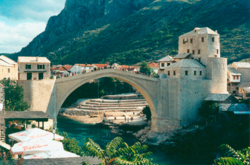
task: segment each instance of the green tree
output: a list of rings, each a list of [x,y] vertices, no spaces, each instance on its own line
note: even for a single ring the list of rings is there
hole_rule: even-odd
[[[217,116],[219,111],[219,105],[217,103],[213,103],[205,101],[201,103],[203,104],[202,105],[200,109],[199,107],[199,115],[200,115],[205,118],[208,118],[210,116]]]
[[[138,142],[131,146],[124,142],[122,138],[118,137],[109,142],[106,146],[104,150],[97,144],[92,140],[89,138],[84,139],[84,144],[82,148],[84,155],[87,156],[97,157],[101,159],[102,161],[102,165],[142,165],[149,164],[147,165],[153,164],[150,159],[146,158],[153,153],[149,152],[146,152],[148,148],[146,145],[142,145]],[[81,164],[86,164],[86,161]]]
[[[146,106],[143,110],[144,111],[142,111],[144,115],[145,113],[147,120],[151,120],[151,111],[149,107],[150,106]]]
[[[5,103],[6,111],[23,111],[29,108],[27,102],[23,101],[24,94],[23,93],[23,88],[16,83],[18,82],[14,80],[4,79],[0,81],[0,83],[4,85],[5,86],[4,91],[5,89]]]
[[[66,132],[61,133],[59,134],[64,137],[64,140],[62,140],[63,145],[64,149],[65,150],[76,154],[82,156],[83,154],[82,150],[80,146],[78,146],[78,140],[77,142],[74,138],[70,138]]]
[[[250,163],[250,147],[244,149],[240,151],[238,151],[234,150],[231,146],[223,144],[219,148],[223,156],[214,161],[215,165],[249,165]]]
[[[143,61],[140,66],[140,72],[146,74],[147,75],[151,75],[153,72],[152,68],[150,68],[147,62]]]

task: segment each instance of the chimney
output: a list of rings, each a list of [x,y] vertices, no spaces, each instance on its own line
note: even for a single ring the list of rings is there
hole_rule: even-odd
[[[216,33],[219,33],[217,32],[219,31],[215,30]]]

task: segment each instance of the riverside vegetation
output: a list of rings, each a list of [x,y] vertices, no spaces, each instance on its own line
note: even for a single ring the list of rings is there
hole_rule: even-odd
[[[181,0],[177,1],[165,0],[140,0],[136,1],[132,0],[121,1],[117,0],[110,1],[104,0],[102,2],[91,0],[67,0],[65,7],[58,16],[51,17],[44,32],[40,34],[27,46],[17,53],[6,55],[14,59],[18,56],[30,55],[33,56],[45,56],[55,64],[94,63],[105,62],[125,64],[134,64],[143,61],[154,61],[169,54],[173,55],[177,54],[178,40],[178,36],[197,27],[209,27],[218,31],[221,36],[221,55],[229,59],[229,63],[235,61],[243,60],[249,58],[250,36],[250,21],[249,17],[250,13],[250,0]]]

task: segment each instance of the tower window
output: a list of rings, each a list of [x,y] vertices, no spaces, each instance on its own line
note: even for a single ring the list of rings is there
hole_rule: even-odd
[[[164,63],[161,63],[161,67],[164,67]]]
[[[219,49],[217,49],[217,54],[219,54]]]
[[[195,50],[192,50],[192,54],[195,54]]]
[[[185,75],[188,75],[188,71],[185,71]]]
[[[201,52],[200,48],[198,51],[198,54],[202,53]]]
[[[191,43],[193,43],[193,39],[191,37],[190,42]]]
[[[167,63],[167,66],[171,65],[169,64],[171,63]]]
[[[170,71],[168,71],[168,76],[170,76]]]
[[[185,39],[183,39],[183,44],[185,44]]]
[[[173,75],[176,75],[176,71],[173,71]]]
[[[212,42],[214,42],[214,37],[212,37]]]
[[[10,68],[8,68],[8,73],[10,73]]]
[[[191,50],[187,49],[187,53],[190,53],[190,51]]]
[[[196,71],[194,71],[194,75],[196,75]]]
[[[202,36],[201,41],[204,42],[204,37],[203,38]]]
[[[200,75],[202,75],[202,71],[200,71]]]
[[[26,65],[26,69],[31,69],[31,65],[27,64]]]

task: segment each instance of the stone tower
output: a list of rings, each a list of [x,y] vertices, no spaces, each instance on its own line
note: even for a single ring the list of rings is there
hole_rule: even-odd
[[[179,37],[179,54],[190,53],[193,59],[196,59],[206,66],[208,61],[207,57],[213,57],[220,58],[220,36],[217,32],[210,29],[206,27],[207,28],[196,28],[192,31],[184,34]]]
[[[192,59],[196,59],[197,60],[205,66],[206,66],[206,78],[212,80],[211,87],[211,93],[228,93],[227,90],[227,59],[225,58],[221,58],[220,51],[220,35],[216,32],[218,31],[214,31],[209,28],[205,27],[206,28],[196,28],[193,30],[180,36],[179,39],[179,54],[190,53]]]

